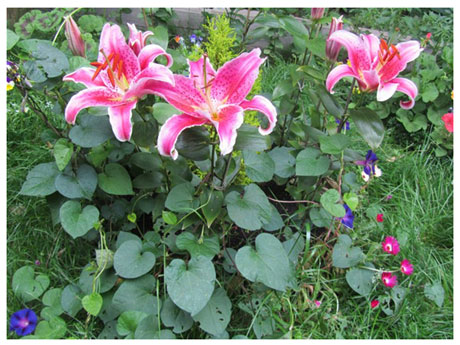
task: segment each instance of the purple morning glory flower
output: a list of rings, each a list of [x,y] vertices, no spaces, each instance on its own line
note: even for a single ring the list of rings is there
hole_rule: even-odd
[[[18,336],[24,336],[32,333],[35,329],[37,325],[37,317],[34,311],[30,309],[23,309],[16,312],[11,316],[10,321],[10,331],[15,331]]]
[[[196,34],[193,34],[189,36],[190,42],[192,43],[196,43],[197,39],[197,38]]]
[[[344,128],[346,129],[344,130],[348,130],[346,131],[350,130],[350,125],[349,121],[346,121],[345,124]],[[336,125],[340,125],[341,120],[337,119],[334,121],[338,124]]]
[[[355,164],[359,165],[364,166],[363,172],[362,176],[365,181],[369,181],[369,176],[372,175],[378,177],[382,174],[381,170],[377,167],[376,162],[378,161],[378,157],[376,155],[372,150],[368,150],[364,161],[356,161]]]
[[[343,206],[346,212],[345,216],[341,218],[337,218],[342,221],[341,222],[342,224],[351,229],[353,229],[353,226],[354,216],[351,210],[347,204],[343,204]]]

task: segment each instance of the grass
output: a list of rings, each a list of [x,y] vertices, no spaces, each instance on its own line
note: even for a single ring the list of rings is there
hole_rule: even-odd
[[[264,327],[275,328],[276,337],[326,339],[342,338],[387,339],[449,339],[453,337],[453,161],[447,158],[434,158],[428,142],[410,151],[400,147],[392,141],[390,132],[378,153],[383,176],[374,180],[363,195],[362,204],[355,220],[356,228],[350,234],[366,253],[381,242],[386,235],[396,236],[401,243],[401,253],[397,260],[408,257],[414,265],[414,274],[401,285],[409,287],[407,295],[400,307],[392,316],[385,315],[380,308],[371,311],[368,300],[351,291],[345,279],[345,271],[329,267],[330,251],[324,244],[312,238],[307,256],[307,266],[297,271],[299,286],[298,292],[285,294],[271,293],[268,298],[255,300],[259,316],[273,316],[273,325],[264,323],[242,310],[252,296],[232,295],[233,305],[232,320],[228,328],[230,335],[242,334],[255,339],[255,331],[263,333]],[[62,287],[77,280],[83,267],[91,260],[92,248],[83,239],[73,240],[59,227],[52,227],[48,208],[45,199],[21,196],[17,194],[30,169],[40,163],[53,160],[50,151],[39,135],[45,128],[39,119],[30,114],[15,113],[10,106],[7,119],[8,151],[7,201],[8,217],[7,261],[8,287],[8,318],[14,311],[27,307],[11,291],[11,282],[14,272],[24,265],[33,265],[36,259],[42,263],[35,270],[49,275],[51,280],[50,288]],[[81,338],[85,336],[97,337],[101,325],[92,322],[86,329],[83,316],[73,320],[66,317],[69,332],[67,336]],[[424,286],[434,281],[441,281],[445,291],[444,305],[440,308],[423,295]],[[384,223],[380,225],[366,217],[365,209],[378,206],[384,214]],[[265,73],[269,86],[288,72],[279,68],[275,67]],[[183,338],[209,338],[195,325]],[[352,132],[354,146],[365,154],[367,146]],[[40,310],[41,302],[27,303],[28,308]],[[322,300],[319,308],[314,305],[313,300]],[[236,292],[242,282],[235,279]],[[375,296],[385,294],[382,288]],[[393,199],[385,201],[390,193]],[[368,260],[372,261],[375,257],[370,255]]]

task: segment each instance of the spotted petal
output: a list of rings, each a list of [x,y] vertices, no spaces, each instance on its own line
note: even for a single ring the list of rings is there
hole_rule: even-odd
[[[71,73],[64,76],[63,79],[65,81],[72,81],[76,83],[80,83],[84,84],[88,88],[92,87],[96,87],[103,86],[105,85],[99,75],[93,80],[92,78],[95,72],[95,69],[90,68],[86,67],[82,67]]]
[[[160,64],[152,63],[145,69],[140,72],[132,81],[128,91],[125,95],[123,99],[140,98],[147,94],[158,94],[155,89],[152,85],[164,85],[168,84],[174,86],[174,77],[171,71],[166,67]],[[152,83],[156,81],[162,83]]]
[[[390,81],[398,75],[402,71],[406,68],[408,62],[415,60],[420,54],[423,49],[420,47],[420,43],[417,41],[409,41],[397,44],[396,47],[399,53],[399,56],[397,55],[392,59],[383,65],[379,72],[380,77],[383,82]]]
[[[108,108],[109,119],[114,133],[116,137],[119,141],[126,141],[130,139],[132,132],[132,126],[131,121],[132,109],[135,108],[137,102],[134,101],[130,103]]]
[[[263,135],[267,135],[271,133],[276,124],[277,120],[277,114],[276,109],[270,101],[264,97],[259,95],[255,95],[252,100],[245,100],[239,104],[244,110],[254,110],[258,111],[262,113],[268,118],[269,124],[267,128],[259,127],[259,132]]]
[[[243,109],[239,106],[230,104],[221,106],[218,110],[218,121],[212,121],[217,130],[219,136],[220,142],[219,146],[222,156],[232,152],[236,139],[237,135],[237,130],[242,124],[244,120],[244,113]]]
[[[204,88],[203,63],[204,59],[202,56],[199,60],[193,61],[187,60],[189,65],[189,77],[195,82],[197,87]],[[213,79],[216,77],[216,73],[212,65],[209,61],[209,59],[206,59],[206,82],[209,86],[213,83]]]
[[[407,101],[402,101],[400,102],[400,106],[404,109],[410,109],[414,106],[415,102],[415,98],[416,98],[418,94],[418,90],[416,84],[412,81],[408,79],[404,78],[395,78],[391,81],[398,84],[398,85],[396,90],[406,94],[410,99]]]
[[[326,87],[329,92],[333,94],[333,88],[337,82],[341,79],[345,77],[349,77],[349,76],[357,78],[358,77],[354,72],[352,68],[347,65],[343,64],[345,65],[340,65],[336,67],[331,71],[327,77],[326,82]]]
[[[173,63],[173,60],[170,54],[166,53],[166,51],[161,47],[155,44],[150,44],[144,47],[143,47],[138,56],[140,67],[142,69],[144,69],[159,56],[165,56],[167,60],[167,64],[166,67],[170,68]]]

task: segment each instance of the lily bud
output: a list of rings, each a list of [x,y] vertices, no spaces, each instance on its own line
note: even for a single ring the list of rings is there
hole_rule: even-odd
[[[335,62],[337,61],[337,58],[341,48],[342,48],[342,44],[339,43],[335,41],[329,40],[329,38],[335,31],[342,30],[343,26],[342,16],[341,15],[338,19],[334,17],[333,16],[332,20],[328,37],[328,39],[326,42],[326,56],[330,61]]]
[[[68,43],[69,47],[73,54],[73,55],[77,56],[86,57],[85,50],[85,44],[83,40],[79,29],[76,23],[71,16],[67,16],[69,17],[65,17],[65,33]]]
[[[321,19],[322,18],[324,14],[325,8],[312,8],[311,11],[311,15],[312,19],[317,20]]]

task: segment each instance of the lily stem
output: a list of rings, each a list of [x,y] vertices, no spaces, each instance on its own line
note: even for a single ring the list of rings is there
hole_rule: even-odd
[[[343,116],[337,129],[337,133],[339,133],[342,131],[343,127],[346,122],[348,118],[347,112],[351,101],[351,97],[356,83],[356,79],[353,79],[353,81],[351,85],[347,99],[346,105],[344,111]]]

